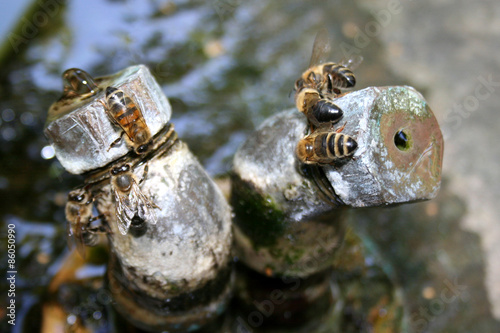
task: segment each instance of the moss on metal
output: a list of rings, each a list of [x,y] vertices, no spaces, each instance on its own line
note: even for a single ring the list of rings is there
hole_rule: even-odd
[[[262,246],[271,246],[276,243],[278,237],[282,236],[286,229],[285,215],[277,206],[277,205],[270,195],[263,195],[250,184],[242,180],[237,176],[232,174],[232,191],[231,204],[233,208],[235,216],[235,222],[239,227],[253,242],[254,249],[257,249]]]

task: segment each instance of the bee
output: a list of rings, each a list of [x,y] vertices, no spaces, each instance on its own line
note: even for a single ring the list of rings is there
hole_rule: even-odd
[[[356,80],[351,68],[353,68],[360,64],[362,60],[362,56],[354,56],[347,60],[343,60],[338,64],[331,62],[324,63],[324,58],[330,54],[330,47],[328,35],[326,29],[322,29],[317,35],[314,42],[310,65],[308,68],[295,83],[295,97],[296,107],[305,114],[309,121],[314,127],[318,127],[322,124],[327,123],[333,124],[339,121],[343,116],[343,111],[330,100],[341,93],[340,88],[350,88],[354,87]]]
[[[336,124],[343,116],[343,111],[334,103],[329,99],[323,97],[317,89],[311,88],[302,88],[296,97],[296,105],[299,110],[305,114],[310,124],[315,128],[325,123]]]
[[[341,93],[340,88],[353,88],[356,83],[356,79],[352,69],[358,65],[362,60],[362,57],[354,57],[348,60],[343,60],[339,63],[330,62],[313,66],[309,68],[302,74],[301,78],[296,81],[295,85],[295,89],[298,90],[304,87],[315,87],[324,94],[329,95],[337,95]]]
[[[146,177],[147,173],[147,165],[145,168],[143,177],[138,183],[135,175],[131,172],[129,163],[111,169],[110,173],[111,177],[111,186],[114,194],[118,227],[121,234],[126,235],[131,225],[136,229],[140,228],[146,221],[151,224],[156,224],[157,218],[154,208],[160,208],[148,199],[142,192],[139,186]]]
[[[345,134],[340,133],[340,130],[336,131],[316,131],[301,139],[298,143],[296,150],[296,155],[301,162],[307,164],[329,164],[339,159],[345,158],[353,155],[358,145],[355,139]]]
[[[81,69],[76,68],[72,68],[65,71],[62,76],[63,78],[63,97],[69,97],[80,96],[85,98],[93,95],[97,93],[99,89],[93,78],[88,73]]]
[[[119,143],[124,135],[127,142],[130,147],[133,147],[136,154],[144,154],[149,150],[152,138],[149,128],[146,123],[141,111],[135,102],[127,95],[123,91],[110,86],[106,88],[106,102],[101,102],[104,106],[108,115],[114,124],[120,127],[123,131],[121,136],[111,144],[110,148]]]
[[[94,199],[88,189],[84,188],[79,188],[72,191],[68,194],[68,200],[65,209],[66,218],[68,222],[67,225],[68,247],[72,248],[74,243],[80,255],[85,259],[85,246],[96,246],[98,239],[98,234],[105,231],[100,227],[91,227],[91,223],[96,220],[103,218],[104,215],[92,216],[93,204]]]
[[[349,58],[342,60],[338,63],[324,61],[330,54],[331,48],[328,33],[326,29],[321,29],[315,37],[309,68],[302,73],[301,77],[295,82],[295,88],[298,90],[304,87],[317,88],[322,94],[340,94],[339,88],[350,88],[354,87],[356,83],[356,79],[352,70],[356,68],[362,61],[364,57],[357,55],[353,55]]]

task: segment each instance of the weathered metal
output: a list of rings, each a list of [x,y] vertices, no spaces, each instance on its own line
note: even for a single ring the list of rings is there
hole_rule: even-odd
[[[115,75],[95,80],[99,90],[83,95],[65,95],[50,108],[46,132],[63,166],[72,173],[85,173],[84,187],[95,197],[93,203],[103,217],[110,248],[110,259],[107,276],[108,285],[114,300],[113,305],[124,317],[136,326],[148,331],[185,332],[211,323],[220,315],[229,299],[232,286],[231,255],[232,234],[231,229],[231,209],[221,192],[186,145],[178,139],[173,127],[169,122],[171,111],[168,101],[146,67],[141,65],[128,68]],[[134,100],[140,108],[153,137],[148,150],[139,155],[125,143],[110,148],[111,143],[121,136],[121,129],[112,122],[101,102],[107,85],[120,88]],[[138,211],[149,207],[137,208],[129,195],[121,205],[132,205],[137,211],[129,228],[122,235],[118,226],[118,200],[112,180],[114,168],[129,165],[136,188],[152,203],[148,209],[154,209],[157,223],[140,219]],[[84,229],[86,221],[78,221]]]
[[[241,260],[250,267],[264,274],[272,270],[273,274],[304,277],[324,269],[333,262],[338,247],[342,240],[344,212],[346,207],[367,207],[389,205],[431,199],[436,195],[440,185],[443,150],[443,140],[437,121],[421,95],[411,87],[372,87],[346,94],[333,100],[345,113],[341,123],[346,123],[342,133],[352,136],[359,145],[352,158],[345,158],[332,165],[304,165],[298,162],[295,152],[298,141],[308,133],[309,126],[305,117],[296,110],[285,111],[268,119],[244,142],[235,155],[234,164],[232,203],[236,213],[235,225],[236,251]],[[321,260],[316,260],[318,245],[322,254]]]
[[[171,116],[171,108],[168,101],[146,66],[142,65],[133,66],[113,75],[94,79],[100,89],[95,94],[80,96],[64,96],[50,107],[45,127],[45,134],[55,151],[56,156],[66,170],[74,174],[79,174],[102,167],[115,160],[127,154],[130,149],[123,143],[109,149],[110,145],[121,136],[122,130],[111,122],[109,117],[100,101],[104,101],[105,87],[111,86],[121,89],[136,101],[153,136],[159,132],[169,121]]]

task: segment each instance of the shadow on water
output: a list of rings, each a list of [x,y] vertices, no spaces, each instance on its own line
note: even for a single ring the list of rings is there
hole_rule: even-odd
[[[16,229],[17,255],[16,300],[18,330],[31,331],[39,326],[41,308],[57,298],[72,309],[98,322],[110,302],[90,302],[97,296],[95,281],[75,289],[80,296],[75,303],[75,290],[67,286],[52,294],[47,292],[49,282],[67,259],[64,210],[67,192],[82,181],[80,177],[66,173],[46,148],[43,127],[48,108],[61,94],[62,84],[60,76],[66,68],[79,67],[96,76],[117,72],[127,66],[142,63],[147,64],[169,98],[174,110],[173,121],[179,134],[212,175],[223,175],[230,169],[232,157],[237,147],[263,119],[294,104],[291,95],[294,81],[308,63],[314,34],[325,25],[334,36],[336,45],[342,41],[352,42],[349,27],[372,19],[371,15],[351,1],[310,2],[290,1],[286,7],[275,2],[245,2],[237,0],[183,1],[103,1],[91,5],[81,0],[73,0],[61,5],[62,1],[51,1],[51,7],[36,5],[22,16],[15,31],[4,38],[6,43],[0,75],[0,175],[1,247],[6,248],[7,225],[14,224]],[[358,214],[352,229],[360,234],[367,251],[374,253],[379,267],[403,290],[407,321],[418,331],[438,332],[444,330],[460,332],[497,327],[491,316],[484,286],[484,265],[478,237],[459,228],[459,221],[464,204],[445,187],[437,201],[405,206],[382,212],[368,211]],[[362,50],[365,61],[357,71],[358,86],[406,84],[389,71],[384,59],[384,51],[375,37]],[[0,326],[4,332],[11,328],[7,322],[5,296],[0,302]],[[0,265],[2,272],[8,271],[6,255],[2,255]],[[9,285],[2,281],[0,287],[2,295],[7,295]],[[44,12],[48,22],[38,21]],[[338,49],[333,59],[343,57]],[[92,308],[91,304],[101,304],[102,308]]]

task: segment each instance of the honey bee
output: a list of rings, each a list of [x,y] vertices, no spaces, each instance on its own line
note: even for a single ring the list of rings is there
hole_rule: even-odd
[[[329,164],[339,159],[345,158],[353,155],[358,145],[355,139],[338,131],[316,131],[301,139],[297,145],[296,154],[301,162],[307,164]]]
[[[321,29],[315,37],[309,68],[301,74],[301,78],[296,81],[295,86],[296,90],[306,87],[315,88],[324,94],[340,94],[339,88],[350,88],[354,87],[356,83],[356,79],[352,70],[356,68],[362,61],[364,57],[357,55],[353,55],[349,58],[342,60],[338,63],[324,61],[330,54],[331,48],[328,33],[326,29]]]
[[[327,123],[336,124],[343,116],[343,111],[334,103],[329,99],[323,97],[317,89],[311,88],[302,88],[296,97],[296,104],[298,109],[305,114],[310,124],[314,127],[318,127],[323,124]]]
[[[67,226],[68,245],[70,249],[75,243],[78,253],[85,259],[85,246],[96,246],[98,239],[98,234],[105,231],[100,227],[91,227],[91,223],[96,220],[103,218],[104,215],[92,216],[93,204],[94,199],[88,189],[84,188],[79,188],[72,191],[68,194],[68,200],[65,209],[66,220],[68,221]]]
[[[99,88],[92,77],[88,73],[81,69],[76,68],[72,68],[65,71],[62,76],[63,78],[63,97],[71,97],[75,96],[88,97],[96,94]]]
[[[144,154],[149,150],[152,137],[141,111],[134,101],[127,95],[123,91],[110,86],[106,88],[106,101],[105,103],[101,101],[105,108],[107,113],[112,121],[123,130],[122,135],[116,141],[111,144],[110,148],[116,145],[124,135],[127,142],[130,147],[133,147],[136,154]]]
[[[322,29],[317,35],[314,42],[310,65],[308,68],[295,83],[295,97],[296,107],[305,114],[308,119],[313,126],[317,127],[325,123],[329,123],[333,124],[339,121],[343,115],[343,111],[330,100],[341,93],[340,88],[350,88],[354,87],[356,80],[351,68],[353,68],[360,64],[362,60],[362,56],[354,56],[348,60],[344,60],[339,63],[328,62],[324,64],[324,58],[330,54],[330,47],[328,35],[326,29]]]
[[[295,88],[298,90],[304,87],[315,87],[324,94],[330,95],[335,94],[340,94],[341,92],[339,88],[350,88],[354,87],[356,83],[356,79],[352,69],[362,61],[362,57],[358,56],[347,60],[343,60],[339,63],[330,62],[313,66],[309,68],[302,74],[301,78],[296,81]]]
[[[143,178],[138,183],[135,175],[131,172],[129,163],[120,166],[112,168],[110,172],[111,178],[111,185],[115,200],[118,228],[121,234],[126,235],[131,225],[136,229],[143,225],[147,222],[154,225],[157,221],[157,217],[154,208],[160,208],[149,200],[142,192],[139,186],[146,177],[147,173],[147,165],[145,168]]]

